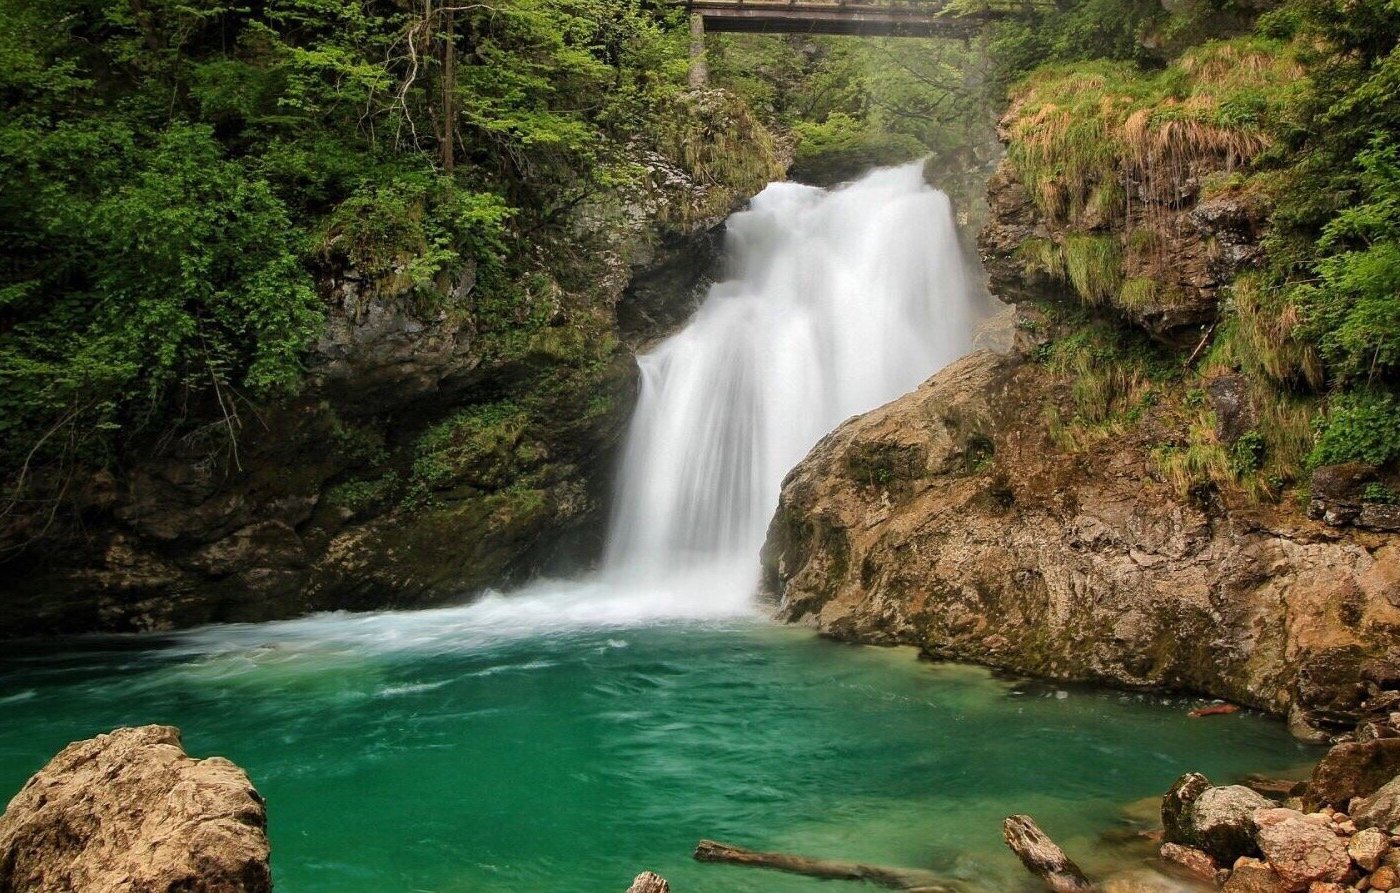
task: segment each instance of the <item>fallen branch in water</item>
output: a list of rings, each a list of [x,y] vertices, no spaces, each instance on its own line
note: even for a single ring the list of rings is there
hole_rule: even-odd
[[[1054,893],[1090,893],[1095,889],[1079,868],[1039,827],[1028,815],[1013,815],[1004,821],[1003,832],[1006,842],[1028,870],[1042,879],[1048,889]]]
[[[791,854],[759,852],[708,840],[700,840],[693,855],[696,861],[761,867],[825,879],[865,880],[888,888],[925,893],[951,893],[952,889],[934,873],[928,871],[867,865],[836,860],[816,859]]]
[[[1236,704],[1222,703],[1220,704],[1211,705],[1191,710],[1187,715],[1191,717],[1201,717],[1217,715],[1226,715],[1238,712],[1239,708]]]

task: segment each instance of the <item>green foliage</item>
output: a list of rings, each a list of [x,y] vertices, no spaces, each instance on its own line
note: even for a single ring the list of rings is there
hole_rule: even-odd
[[[1266,455],[1267,443],[1263,435],[1256,431],[1249,431],[1240,436],[1229,448],[1229,462],[1232,471],[1237,478],[1261,469]]]
[[[796,180],[819,185],[828,185],[848,180],[873,167],[904,163],[915,159],[926,153],[927,149],[921,141],[907,134],[883,132],[844,113],[834,113],[822,122],[801,122],[794,128],[799,140],[789,176]]]
[[[399,480],[397,472],[390,471],[377,478],[351,480],[336,485],[327,490],[324,496],[326,503],[333,507],[343,510],[351,515],[356,515],[389,503],[398,487]]]
[[[1065,275],[1083,300],[1094,305],[1105,304],[1117,297],[1122,280],[1122,253],[1117,241],[1113,236],[1099,235],[1071,235],[1066,238],[1063,249]]]
[[[495,337],[544,311],[519,305],[533,296],[516,284],[541,256],[520,246],[567,240],[567,212],[589,196],[637,176],[629,156],[659,130],[658,121],[692,113],[676,102],[685,66],[683,17],[640,0],[513,0],[461,7],[333,0],[273,0],[247,7],[160,0],[0,0],[0,211],[7,232],[0,260],[0,477],[23,463],[68,462],[78,453],[94,459],[139,428],[166,435],[222,420],[235,439],[241,411],[299,389],[304,354],[319,332],[325,312],[312,284],[321,273],[356,268],[364,297],[412,295],[414,309],[474,316],[484,337]]]
[[[1391,505],[1400,504],[1400,495],[1391,487],[1379,482],[1370,482],[1364,489],[1362,497],[1363,502],[1376,504]]]
[[[1392,393],[1368,390],[1340,395],[1332,400],[1309,460],[1309,465],[1316,466],[1355,461],[1381,466],[1400,458],[1400,401]]]
[[[1395,143],[1379,136],[1369,149],[1357,155],[1365,201],[1343,210],[1324,227],[1317,246],[1321,257],[1316,265],[1320,282],[1298,286],[1294,296],[1306,314],[1305,333],[1317,343],[1331,373],[1341,382],[1393,379],[1400,370],[1400,158]]]
[[[534,447],[522,439],[529,419],[527,413],[512,401],[501,401],[471,407],[430,428],[421,435],[415,444],[408,493],[409,502],[427,502],[432,492],[462,482],[481,490],[498,490],[509,484],[517,464],[531,461]]]

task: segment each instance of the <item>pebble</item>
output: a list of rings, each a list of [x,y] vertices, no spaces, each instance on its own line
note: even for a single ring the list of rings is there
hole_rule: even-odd
[[[1382,866],[1373,873],[1370,878],[1370,885],[1371,889],[1379,891],[1388,891],[1394,889],[1397,883],[1397,875],[1396,870],[1388,866]]]

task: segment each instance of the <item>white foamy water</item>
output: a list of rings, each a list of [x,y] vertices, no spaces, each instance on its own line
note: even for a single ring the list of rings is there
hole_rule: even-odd
[[[744,592],[756,581],[758,551],[777,503],[782,478],[821,437],[849,417],[892,400],[968,350],[975,315],[948,197],[924,183],[920,163],[876,171],[848,186],[830,191],[791,183],[772,184],[727,224],[726,251],[732,277],[714,287],[689,325],[640,360],[642,389],[626,448],[605,568],[611,578],[663,585],[680,573],[724,566],[738,571],[732,584]]]
[[[434,610],[323,615],[278,623],[208,628],[183,635],[185,646],[201,652],[273,647],[257,660],[281,661],[288,651],[463,651],[515,638],[561,634],[576,630],[758,616],[753,597],[759,571],[758,556],[785,475],[823,435],[851,416],[890,401],[969,350],[976,313],[947,196],[925,184],[919,163],[874,172],[832,191],[790,183],[773,183],[726,223],[727,279],[714,286],[687,326],[639,360],[643,388],[626,443],[604,569],[579,581],[540,581],[507,595],[493,592],[468,605]]]

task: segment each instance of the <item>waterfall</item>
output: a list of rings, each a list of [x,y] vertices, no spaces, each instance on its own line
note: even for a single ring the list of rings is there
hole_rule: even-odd
[[[757,556],[776,505],[782,478],[820,438],[851,415],[872,409],[916,387],[924,378],[968,350],[975,314],[948,198],[923,182],[921,163],[874,171],[852,184],[830,190],[789,183],[773,183],[727,222],[728,279],[713,286],[688,325],[640,359],[641,394],[626,443],[605,565],[605,577],[673,587],[678,579],[722,569],[746,597],[757,577]]]
[[[966,276],[947,197],[923,183],[920,164],[876,171],[849,185],[829,191],[790,183],[772,184],[726,224],[728,278],[713,287],[688,326],[639,359],[642,389],[625,447],[608,551],[602,573],[575,580],[539,580],[511,593],[487,592],[464,606],[398,613],[325,615],[272,624],[228,625],[182,634],[183,646],[201,653],[279,643],[278,656],[302,652],[364,654],[374,651],[467,652],[515,638],[534,638],[586,629],[753,615],[761,545],[785,475],[821,437],[849,417],[895,399],[968,350],[977,313]]]

